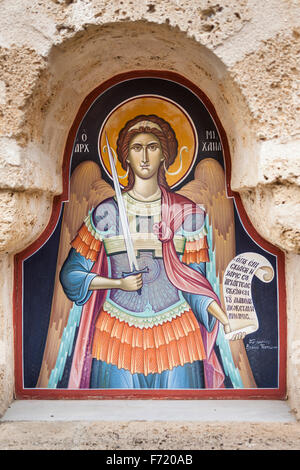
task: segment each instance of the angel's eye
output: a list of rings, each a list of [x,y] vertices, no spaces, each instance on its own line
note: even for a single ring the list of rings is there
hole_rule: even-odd
[[[142,150],[142,145],[138,144],[134,144],[131,148],[131,150],[135,150],[133,151],[138,152]]]
[[[148,149],[152,152],[156,151],[159,147],[158,144],[154,143],[156,144],[150,144],[148,147]]]

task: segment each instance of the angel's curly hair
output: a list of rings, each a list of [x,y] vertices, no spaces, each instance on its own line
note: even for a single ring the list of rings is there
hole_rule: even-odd
[[[166,189],[169,189],[165,174],[165,168],[168,168],[174,162],[177,155],[178,147],[178,142],[174,131],[168,122],[156,115],[140,115],[128,121],[120,132],[117,141],[117,155],[123,169],[127,172],[128,165],[126,161],[128,155],[130,142],[134,136],[140,133],[150,133],[154,135],[159,139],[165,161],[161,163],[158,172],[158,184]],[[128,179],[128,183],[124,190],[124,191],[128,191],[133,188],[135,178],[133,171],[129,165]],[[142,121],[146,121],[154,123],[155,127],[149,126],[144,127]],[[137,127],[138,122],[141,122],[141,126]],[[135,129],[131,129],[134,125]],[[156,126],[159,126],[160,131]]]

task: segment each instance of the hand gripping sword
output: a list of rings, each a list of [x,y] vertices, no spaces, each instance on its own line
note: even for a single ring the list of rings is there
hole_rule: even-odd
[[[112,175],[113,181],[119,212],[120,220],[123,232],[124,240],[128,257],[130,269],[131,271],[122,273],[122,277],[126,277],[131,275],[135,275],[141,273],[148,273],[150,268],[146,267],[140,270],[138,267],[137,261],[130,231],[123,198],[116,169],[115,163],[110,146],[108,140],[107,135],[105,132],[106,143]],[[141,293],[141,288],[138,291],[139,296]]]

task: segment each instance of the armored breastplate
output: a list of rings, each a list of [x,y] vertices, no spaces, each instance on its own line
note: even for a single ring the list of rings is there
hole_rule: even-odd
[[[139,268],[148,267],[149,273],[143,274],[143,286],[140,295],[135,291],[133,292],[123,291],[119,289],[112,289],[109,293],[108,298],[115,307],[119,306],[124,311],[129,314],[146,317],[150,317],[159,313],[165,312],[175,306],[179,306],[184,301],[179,291],[172,285],[167,277],[164,266],[163,259],[153,257],[153,252],[142,252],[138,258]],[[112,277],[121,277],[123,271],[128,269],[127,255],[122,253],[110,256],[110,265]]]
[[[181,292],[169,281],[165,269],[162,254],[162,244],[153,232],[153,225],[161,221],[161,200],[150,202],[137,201],[126,192],[123,197],[139,270],[146,266],[149,270],[148,274],[143,274],[143,285],[140,296],[137,292],[124,291],[119,289],[111,289],[108,293],[103,309],[111,315],[120,318],[126,317],[127,323],[139,324],[141,322],[145,326],[173,318],[189,308],[186,303]],[[98,206],[90,213],[85,222],[89,232],[95,239],[103,243],[107,255],[109,272],[108,276],[114,278],[122,278],[122,273],[130,270],[117,204],[115,198],[110,198]],[[178,257],[185,253],[185,243],[190,240],[191,250],[198,253],[198,243],[202,249],[204,225],[204,219],[202,215],[195,218],[184,219],[183,226],[174,234],[173,241]]]
[[[152,230],[153,224],[159,222],[161,218],[161,200],[146,203],[135,200],[127,194],[124,194],[124,201],[131,234],[136,252],[139,270],[148,266],[149,272],[143,275],[143,287],[140,295],[136,292],[130,292],[114,289],[110,291],[107,301],[116,308],[120,307],[124,313],[150,318],[159,313],[165,312],[174,306],[181,304],[183,300],[178,291],[170,282],[166,274],[162,257],[162,245]],[[108,256],[112,277],[121,277],[123,272],[129,269],[128,261],[123,237],[121,231],[121,227],[117,227],[119,232],[115,235],[108,237],[104,240],[104,245]],[[183,253],[184,247],[184,238],[178,235],[176,239],[178,250]]]

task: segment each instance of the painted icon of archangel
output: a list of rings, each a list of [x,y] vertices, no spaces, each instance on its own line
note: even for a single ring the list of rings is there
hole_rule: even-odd
[[[24,307],[33,310],[33,274],[49,259],[48,267],[52,272],[52,280],[44,298],[46,315],[38,320],[38,314],[25,317],[24,337],[31,331],[32,339],[24,338],[24,369],[28,388],[78,390],[179,390],[278,389],[278,305],[276,256],[258,246],[244,228],[232,198],[227,195],[222,142],[218,128],[207,108],[196,95],[180,84],[166,79],[139,78],[120,82],[97,97],[81,119],[72,143],[69,195],[53,235],[42,247],[44,254],[29,256],[24,271],[25,280]]]

